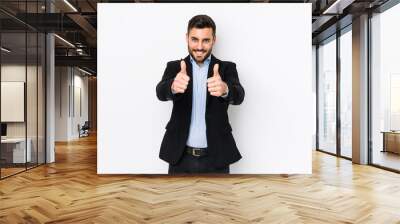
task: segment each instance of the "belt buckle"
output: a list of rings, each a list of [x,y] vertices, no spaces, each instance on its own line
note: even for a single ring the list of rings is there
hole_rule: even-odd
[[[202,154],[196,154],[196,150],[197,151],[200,153],[201,150],[197,148],[192,148],[192,155],[197,157],[201,155]]]

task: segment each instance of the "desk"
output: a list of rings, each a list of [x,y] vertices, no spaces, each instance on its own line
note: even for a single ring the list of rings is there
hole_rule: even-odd
[[[380,133],[383,133],[383,148],[382,152],[390,152],[400,154],[400,131],[384,131]]]
[[[5,139],[1,139],[2,151],[1,153],[3,158],[4,159],[9,163],[20,163],[31,162],[31,148],[32,142],[30,138],[27,138],[27,142],[26,153],[25,155],[25,138],[7,138]]]

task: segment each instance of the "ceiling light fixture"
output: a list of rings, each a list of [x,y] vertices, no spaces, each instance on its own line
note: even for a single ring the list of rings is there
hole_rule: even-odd
[[[90,75],[88,76],[92,76],[92,74],[87,71],[82,69],[78,67],[78,71],[79,70],[84,73]]]
[[[75,45],[74,45],[65,39],[60,36],[56,34],[54,34],[56,37],[68,45],[74,48],[75,48]]]
[[[67,1],[69,0],[64,0],[65,4],[67,4],[73,11],[78,12],[78,10],[69,2]]]
[[[324,11],[322,14],[342,14],[344,9],[354,2],[356,0],[337,0],[325,10]]]
[[[12,51],[4,47],[1,47],[1,51],[3,51],[7,53],[10,53]]]

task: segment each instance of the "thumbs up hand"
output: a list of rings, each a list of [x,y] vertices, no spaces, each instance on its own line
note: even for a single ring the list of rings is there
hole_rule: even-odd
[[[187,74],[185,61],[183,60],[181,60],[180,65],[181,69],[177,74],[171,86],[171,89],[173,93],[184,93],[187,88],[190,78]]]
[[[208,90],[212,96],[216,96],[218,97],[223,95],[227,93],[228,88],[227,84],[222,80],[218,70],[219,70],[219,64],[215,64],[213,68],[213,76],[207,79],[207,82]]]

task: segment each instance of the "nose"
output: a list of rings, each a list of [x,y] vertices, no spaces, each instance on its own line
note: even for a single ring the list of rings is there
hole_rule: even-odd
[[[198,43],[197,41],[195,48],[193,48],[197,50],[195,51],[204,51],[204,46],[202,42],[203,41],[199,41]]]
[[[197,43],[197,45],[195,47],[196,51],[203,51],[204,50],[204,46],[203,48],[202,43]]]

